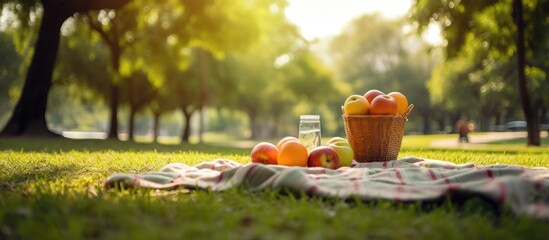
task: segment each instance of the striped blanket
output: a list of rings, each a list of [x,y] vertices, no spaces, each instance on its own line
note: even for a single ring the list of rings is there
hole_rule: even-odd
[[[407,157],[402,159],[384,162],[354,163],[352,167],[344,167],[334,170],[319,168],[292,167],[256,164],[243,164],[227,159],[220,159],[191,166],[180,163],[172,163],[155,172],[136,174],[116,173],[105,180],[105,187],[110,188],[122,184],[126,187],[137,187],[159,189],[176,189],[181,187],[192,189],[208,189],[214,191],[221,191],[239,186],[250,190],[282,189],[297,193],[306,193],[313,196],[347,199],[357,197],[365,201],[386,200],[398,202],[435,202],[450,198],[463,198],[480,197],[500,208],[508,208],[518,215],[523,215],[543,219],[549,219],[549,168],[532,168],[514,165],[495,165],[475,166],[471,164],[455,164],[443,161],[413,157]]]

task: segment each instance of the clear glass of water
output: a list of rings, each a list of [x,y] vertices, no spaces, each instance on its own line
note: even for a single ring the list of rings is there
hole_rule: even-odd
[[[314,148],[321,145],[321,136],[320,115],[300,115],[299,131],[298,138],[306,147],[309,152]]]

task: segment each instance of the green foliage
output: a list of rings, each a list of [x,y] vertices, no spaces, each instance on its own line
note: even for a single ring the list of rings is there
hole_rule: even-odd
[[[401,22],[394,20],[388,20],[384,19],[378,14],[372,15],[364,15],[356,19],[346,27],[344,31],[331,42],[331,55],[336,67],[336,76],[351,85],[353,94],[361,94],[370,89],[376,88],[385,91],[390,89],[384,76],[386,72],[397,64],[404,55],[403,41],[404,35],[401,29]]]
[[[425,0],[415,2],[410,12],[410,19],[419,32],[424,31],[430,24],[436,24],[441,27],[443,36],[446,41],[443,47],[446,53],[446,61],[435,69],[429,83],[433,101],[447,110],[464,114],[480,120],[482,129],[486,130],[488,125],[497,124],[514,119],[518,115],[520,107],[519,92],[517,87],[516,54],[516,28],[513,20],[512,1],[435,1]],[[528,80],[529,93],[534,103],[534,109],[547,109],[548,103],[545,92],[549,86],[546,73],[549,69],[543,53],[547,52],[548,40],[544,30],[548,26],[547,15],[549,2],[542,0],[525,0],[520,2],[524,5],[526,28],[526,73]]]
[[[8,113],[13,107],[14,103],[13,89],[22,80],[19,73],[19,67],[23,61],[23,57],[18,54],[15,50],[14,45],[12,42],[12,36],[6,32],[0,31],[0,56],[2,56],[0,59],[0,124],[1,127],[7,119]]]
[[[288,22],[284,14],[285,5],[281,0],[266,4],[259,1],[257,8],[261,33],[256,41],[245,49],[228,53],[217,65],[218,72],[213,79],[217,85],[212,92],[214,105],[240,111],[247,113],[252,137],[295,134],[296,115],[318,112],[331,101],[340,100],[339,88],[324,65],[312,53],[307,42],[301,37],[296,27]],[[338,110],[326,112],[326,116],[338,114]]]
[[[21,27],[25,28],[30,26],[34,23],[32,19],[36,16],[34,11],[41,10],[41,5],[39,0],[0,0],[0,9],[13,12],[17,15],[17,19],[12,19],[11,22],[14,26]]]

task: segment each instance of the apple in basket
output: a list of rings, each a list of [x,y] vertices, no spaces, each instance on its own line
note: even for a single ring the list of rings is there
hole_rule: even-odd
[[[251,157],[251,161],[255,163],[272,164],[277,164],[278,148],[274,145],[270,143],[266,142],[261,142],[254,146],[254,147],[251,152],[250,157]]]
[[[398,105],[396,101],[393,97],[386,95],[380,95],[375,97],[371,103],[370,109],[370,113],[373,115],[397,115],[398,111]]]
[[[319,146],[314,148],[313,148],[309,154],[308,159],[308,167],[322,167],[330,169],[337,169],[339,166],[339,158],[337,152],[333,149],[327,146]]]
[[[398,109],[397,111],[398,115],[403,115],[406,111],[408,106],[408,102],[406,96],[403,94],[399,92],[392,92],[386,95],[393,97],[397,103],[397,107]]]
[[[348,115],[365,115],[369,113],[370,105],[368,101],[363,96],[359,95],[352,95],[348,97],[344,103],[343,108],[344,113]]]
[[[371,104],[374,98],[380,95],[384,95],[386,94],[381,91],[376,89],[370,89],[372,90],[368,90],[364,95],[364,96],[368,101]]]
[[[352,165],[352,162],[354,158],[354,153],[352,148],[347,140],[343,138],[339,137],[333,137],[327,141],[325,145],[331,148],[336,151],[337,154],[339,159],[339,167],[350,166]]]

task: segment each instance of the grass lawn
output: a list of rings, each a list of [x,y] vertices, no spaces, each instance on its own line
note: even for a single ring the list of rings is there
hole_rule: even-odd
[[[206,144],[180,145],[135,143],[104,140],[68,140],[0,139],[0,239],[267,239],[396,239],[545,239],[549,234],[549,223],[512,215],[507,213],[497,217],[479,201],[472,201],[462,206],[448,204],[427,210],[416,205],[396,205],[385,202],[372,203],[352,202],[283,195],[273,192],[247,192],[240,189],[219,193],[204,191],[148,191],[144,190],[106,191],[101,184],[107,176],[118,172],[137,173],[154,171],[169,163],[178,162],[192,164],[217,158],[228,158],[247,163],[250,149],[215,146]],[[413,141],[404,143],[400,156],[416,156],[462,163],[471,162],[478,164],[516,164],[528,166],[549,166],[549,152],[547,148],[531,151],[507,151],[500,148],[516,143],[499,143],[492,149],[488,143],[483,150],[449,149],[432,149],[426,146],[432,136],[413,136]]]

